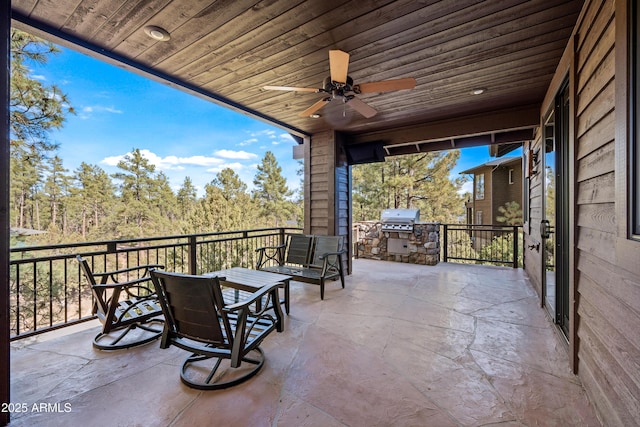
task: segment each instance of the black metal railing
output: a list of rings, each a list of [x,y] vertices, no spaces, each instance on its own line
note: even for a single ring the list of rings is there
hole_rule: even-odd
[[[491,225],[442,224],[440,237],[442,262],[463,262],[481,264],[492,264],[517,267],[524,265],[522,259],[524,238],[522,226]]]
[[[251,268],[255,266],[256,260],[255,249],[261,246],[271,246],[283,243],[285,234],[300,232],[298,228],[267,228],[263,229],[133,239],[31,247],[16,247],[10,249],[10,324],[12,340],[29,336],[93,319],[92,310],[93,302],[90,288],[82,276],[76,256],[81,254],[95,271],[107,271],[145,264],[163,264],[167,270],[192,274],[198,274],[236,266]]]

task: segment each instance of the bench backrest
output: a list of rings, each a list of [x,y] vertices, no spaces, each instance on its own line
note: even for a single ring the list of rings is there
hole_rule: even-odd
[[[309,263],[309,260],[313,236],[298,234],[290,234],[288,240],[285,263],[288,264],[294,264],[301,265],[306,267]]]
[[[331,252],[336,252],[342,249],[343,236],[315,236],[315,239],[311,263],[309,265],[313,267],[322,268],[323,264],[323,260],[319,258],[324,254]]]

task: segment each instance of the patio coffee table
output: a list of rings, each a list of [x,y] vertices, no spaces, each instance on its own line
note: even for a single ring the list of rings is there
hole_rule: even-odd
[[[288,316],[289,312],[289,289],[291,276],[239,267],[231,268],[202,274],[205,276],[215,276],[224,277],[227,282],[232,283],[234,288],[252,293],[259,289],[263,286],[275,283],[284,283],[284,299],[285,311]]]

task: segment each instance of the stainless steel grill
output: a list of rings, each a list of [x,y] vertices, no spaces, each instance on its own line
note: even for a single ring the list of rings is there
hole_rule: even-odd
[[[419,209],[384,209],[381,214],[382,231],[390,231],[413,232],[414,224],[420,222],[420,213]]]

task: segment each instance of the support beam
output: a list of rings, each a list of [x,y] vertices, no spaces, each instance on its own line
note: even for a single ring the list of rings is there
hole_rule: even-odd
[[[539,125],[539,116],[540,108],[538,104],[524,109],[501,110],[473,116],[462,117],[455,119],[428,123],[424,123],[387,130],[374,132],[367,132],[349,135],[349,144],[356,144],[374,141],[384,141],[385,146],[401,145],[409,145],[418,143],[422,146],[431,142],[439,143],[448,140],[487,135],[490,139],[492,134],[498,134],[514,131],[531,130]],[[421,146],[421,151],[434,151],[425,149]],[[487,144],[492,143],[488,139]]]
[[[346,156],[342,147],[344,134],[334,131],[326,131],[314,135],[305,145],[305,216],[304,233],[311,234],[344,236],[349,254],[344,260],[344,268],[350,275],[351,269],[351,168],[347,165]]]
[[[2,69],[0,80],[0,130],[0,404],[10,403],[10,345],[9,276],[9,244],[10,234],[9,225],[10,199],[9,195],[10,141],[10,115],[9,111],[10,89],[10,59],[11,1],[2,1],[0,8],[0,32],[2,33],[0,51],[0,65]],[[7,425],[9,421],[9,412],[0,411],[0,425]]]

